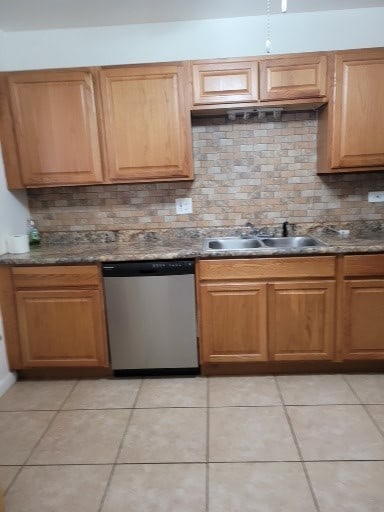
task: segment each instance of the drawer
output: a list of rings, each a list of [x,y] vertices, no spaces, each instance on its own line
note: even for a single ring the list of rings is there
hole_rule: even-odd
[[[281,258],[266,258],[244,259],[232,260],[228,259],[214,260],[200,260],[198,266],[198,274],[200,280],[221,280],[244,279],[315,278],[335,277],[335,262],[336,258],[332,256],[325,256],[323,257],[303,257]]]
[[[384,254],[373,254],[371,255],[363,255],[345,256],[343,259],[343,269],[345,277],[364,276],[384,276]]]
[[[79,266],[75,266],[47,266],[25,267],[13,267],[12,270],[14,285],[16,289],[24,289],[29,288],[40,289],[64,287],[98,287],[100,281],[98,265],[89,265]]]

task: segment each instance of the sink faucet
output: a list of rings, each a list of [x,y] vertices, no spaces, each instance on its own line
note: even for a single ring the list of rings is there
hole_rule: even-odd
[[[284,223],[283,221],[282,230],[282,237],[287,237],[288,235],[288,229],[289,223],[290,222],[286,221]]]

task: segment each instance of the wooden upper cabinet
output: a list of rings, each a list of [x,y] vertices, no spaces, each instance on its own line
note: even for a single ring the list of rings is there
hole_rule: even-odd
[[[332,167],[359,167],[380,166],[384,165],[384,72],[384,48],[380,51],[366,51],[336,54],[335,61],[335,76],[336,92],[333,133],[334,141],[332,155]]]
[[[187,82],[187,66],[183,64],[176,65],[154,65],[119,67],[102,69],[100,73],[107,157],[107,181],[112,182],[127,182],[162,181],[192,179],[191,126],[189,108],[184,96]]]
[[[324,55],[310,55],[308,56],[296,56],[280,58],[273,58],[260,61],[260,101],[299,99],[323,97],[326,96],[327,74],[327,57]]]
[[[16,144],[23,185],[29,187],[37,187],[99,183],[103,180],[93,75],[91,70],[61,70],[11,73],[8,76],[8,89]]]
[[[192,63],[193,85],[193,101],[194,105],[229,103],[242,102],[258,102],[258,64],[257,60],[250,60],[248,61],[234,61],[224,62],[216,61],[201,63]]]
[[[384,48],[336,52],[332,57],[331,66],[334,70],[331,76],[333,92],[327,107],[319,112],[318,151],[318,173],[333,173],[380,170],[384,169],[384,96]]]

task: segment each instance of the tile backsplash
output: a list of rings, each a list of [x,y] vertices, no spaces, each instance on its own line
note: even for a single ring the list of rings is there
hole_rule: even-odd
[[[367,203],[367,193],[372,190],[384,190],[384,172],[317,176],[316,169],[317,116],[315,112],[284,113],[280,122],[243,120],[230,121],[223,117],[194,119],[192,128],[195,177],[194,182],[107,185],[34,189],[27,191],[31,213],[44,236],[57,232],[118,231],[131,230],[150,231],[173,228],[242,227],[248,222],[258,226],[274,226],[286,220],[298,224],[346,223],[360,220],[383,221],[383,203]],[[175,198],[192,197],[193,214],[175,215]]]

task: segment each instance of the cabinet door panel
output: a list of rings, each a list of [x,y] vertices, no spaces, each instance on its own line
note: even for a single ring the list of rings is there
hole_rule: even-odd
[[[344,289],[344,359],[384,359],[384,279],[376,280],[353,280],[345,282]]]
[[[193,100],[195,105],[206,104],[214,104],[238,102],[254,102],[258,101],[258,65],[257,61],[240,62],[204,63],[200,64],[196,63],[192,65],[193,73]]]
[[[169,66],[106,69],[101,71],[101,78],[109,174],[109,181],[138,181],[184,179],[192,178],[190,120],[184,99],[183,90],[185,78],[183,67]]]
[[[266,285],[258,283],[227,283],[225,284],[201,284],[200,289],[200,305],[202,362],[238,362],[263,361],[267,359],[266,333]]]
[[[275,360],[304,360],[331,359],[334,351],[334,332],[335,328],[334,311],[335,304],[334,293],[334,283],[329,281],[319,281],[317,282],[299,282],[277,283],[269,285],[268,296],[268,308],[269,344],[271,358]]]
[[[273,59],[268,59],[260,62],[260,97],[261,101],[293,99],[322,97],[326,95],[326,71],[327,65],[326,56],[310,56],[303,57],[297,56],[289,58]]]
[[[28,186],[46,186],[95,183],[102,182],[102,170],[92,73],[83,71],[71,71],[59,72],[43,72],[17,73],[9,75],[9,88],[22,174],[24,184]]]
[[[384,144],[383,140],[384,124],[384,89],[382,85],[384,81],[384,51],[371,53],[367,52],[336,55],[335,79],[336,87],[336,96],[333,132],[334,141],[332,156],[332,167],[337,168],[380,166],[384,165]]]
[[[20,337],[23,363],[23,367],[107,366],[107,358],[105,348],[105,329],[101,296],[99,290],[56,290],[44,291],[16,291],[17,310],[20,328]]]

